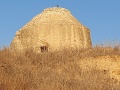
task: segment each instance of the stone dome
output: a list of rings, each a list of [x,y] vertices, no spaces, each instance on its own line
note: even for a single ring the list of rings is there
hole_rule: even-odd
[[[69,49],[71,48],[76,49],[87,48],[91,48],[92,44],[91,46],[90,30],[86,27],[84,26],[73,16],[72,15],[70,11],[64,8],[56,7],[52,7],[54,8],[48,8],[42,11],[42,13],[41,13],[36,16],[29,22],[19,30],[17,31],[15,36],[10,46],[10,47],[12,50],[23,51],[26,49],[32,49],[36,52],[52,51],[56,51],[64,49]]]

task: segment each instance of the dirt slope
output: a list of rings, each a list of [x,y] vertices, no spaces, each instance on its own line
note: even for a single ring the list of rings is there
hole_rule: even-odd
[[[0,90],[119,90],[120,86],[120,81],[119,83],[120,77],[120,52],[119,48],[112,48],[108,50],[108,48],[94,47],[96,48],[94,48],[90,50],[75,50],[67,51],[69,50],[64,50],[60,52],[37,54],[29,50],[24,53],[19,53],[12,52],[7,49],[0,50]]]

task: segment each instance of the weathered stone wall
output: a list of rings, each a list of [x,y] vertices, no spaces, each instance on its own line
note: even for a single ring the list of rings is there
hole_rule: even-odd
[[[16,35],[13,40],[11,44],[11,49],[13,49],[17,50],[22,51],[25,49],[29,48],[33,49],[37,52],[40,52],[40,46],[47,46],[49,51],[52,51],[61,50],[64,48],[74,48],[78,49],[85,48],[90,48],[91,46],[90,30],[89,29],[78,22],[77,19],[75,19],[67,9],[56,7],[52,8],[50,8],[46,9],[40,14],[35,17],[22,28],[18,31],[17,30]]]

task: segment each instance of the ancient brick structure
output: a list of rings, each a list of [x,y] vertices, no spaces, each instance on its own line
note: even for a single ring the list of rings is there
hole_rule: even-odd
[[[90,31],[87,27],[83,26],[78,20],[73,17],[70,11],[64,8],[56,7],[52,7],[54,8],[48,8],[46,9],[41,13],[35,17],[22,28],[18,31],[17,31],[15,36],[10,46],[10,47],[12,50],[23,51],[26,49],[32,49],[36,52],[41,52],[56,51],[64,49],[64,48],[69,49],[71,48],[76,49],[87,48],[91,48],[92,46],[91,44]]]

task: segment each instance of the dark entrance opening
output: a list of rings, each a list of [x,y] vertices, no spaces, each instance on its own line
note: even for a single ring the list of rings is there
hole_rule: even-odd
[[[40,47],[42,54],[44,52],[48,52],[48,47],[46,46],[42,46]]]

